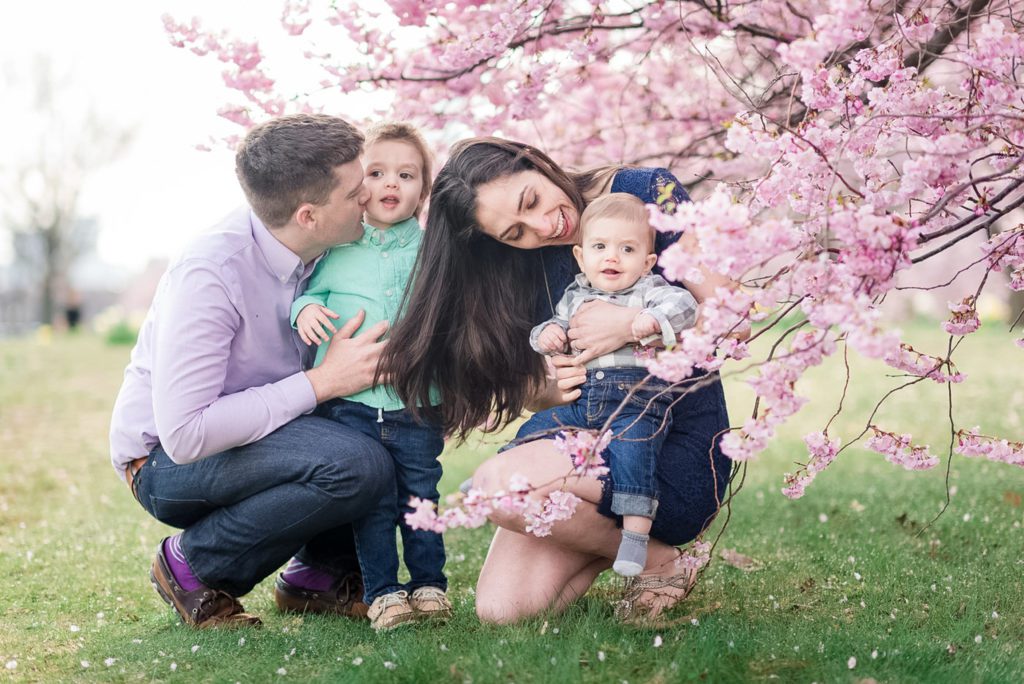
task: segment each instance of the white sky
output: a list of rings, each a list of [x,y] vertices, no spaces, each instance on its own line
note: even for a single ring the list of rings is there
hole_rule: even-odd
[[[72,67],[83,93],[78,99],[115,120],[137,124],[135,143],[123,158],[88,178],[81,197],[80,214],[96,216],[101,229],[97,254],[105,262],[132,270],[141,269],[150,258],[171,255],[188,240],[243,200],[234,177],[232,154],[224,149],[204,153],[194,148],[210,136],[241,131],[215,114],[229,96],[220,79],[221,65],[211,57],[201,58],[169,44],[160,16],[167,11],[180,21],[198,15],[209,28],[227,27],[234,35],[285,40],[278,24],[282,4],[277,0],[51,0],[35,3],[19,0],[0,4],[0,66],[24,64],[35,54],[50,55],[57,64]],[[18,98],[3,96],[3,117],[27,114]],[[0,264],[10,258],[1,245]]]

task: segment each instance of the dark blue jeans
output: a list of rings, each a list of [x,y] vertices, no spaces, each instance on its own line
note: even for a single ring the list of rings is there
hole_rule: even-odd
[[[654,519],[658,504],[656,464],[666,436],[672,427],[671,404],[674,396],[665,389],[668,384],[654,377],[630,395],[630,391],[649,375],[645,368],[608,368],[587,370],[587,381],[581,387],[581,395],[575,402],[536,413],[520,428],[518,442],[549,435],[560,427],[600,429],[617,410],[618,413],[609,426],[613,437],[604,456],[609,468],[612,493],[611,510],[617,515],[634,515]]]
[[[338,576],[357,568],[351,523],[378,501],[394,480],[391,459],[380,444],[355,431],[319,417],[302,416],[256,442],[183,465],[175,464],[158,445],[136,476],[138,498],[143,507],[160,522],[183,529],[182,548],[193,572],[203,584],[239,596],[248,593],[256,584],[294,556],[310,566]]]
[[[365,601],[369,604],[378,596],[404,589],[411,591],[423,586],[433,586],[447,590],[447,579],[443,571],[446,558],[442,534],[412,529],[405,523],[405,514],[412,510],[408,502],[412,496],[438,503],[439,495],[437,487],[443,471],[437,458],[445,447],[440,427],[416,422],[406,410],[383,411],[355,402],[339,399],[324,403],[317,412],[344,426],[358,431],[383,445],[392,456],[395,474],[390,487],[370,506],[368,514],[353,523],[357,551],[365,588]],[[405,586],[398,582],[398,556],[396,536],[396,525],[402,534],[404,561],[410,575],[410,582]]]

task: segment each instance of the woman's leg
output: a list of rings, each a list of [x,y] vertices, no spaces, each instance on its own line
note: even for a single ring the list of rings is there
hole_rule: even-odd
[[[528,534],[522,534],[499,528],[494,536],[479,578],[476,590],[476,610],[481,621],[502,624],[512,622],[549,610],[560,611],[585,593],[602,570],[610,565],[606,559],[571,550]]]
[[[609,567],[616,554],[622,536],[612,520],[600,514],[597,509],[603,487],[597,479],[570,476],[571,466],[550,440],[538,440],[501,453],[482,464],[474,474],[473,487],[488,492],[506,489],[510,478],[518,472],[539,489],[534,494],[540,498],[560,487],[582,498],[573,517],[554,525],[550,536],[539,538],[525,532],[525,521],[519,516],[505,512],[496,512],[490,517],[501,529],[496,534],[480,577],[477,593],[478,612],[484,621],[507,622],[548,609],[560,609],[585,592],[600,572]],[[679,554],[675,548],[651,539],[645,575],[669,576],[678,573],[674,563]],[[523,577],[529,577],[529,595],[514,596],[524,588]],[[676,600],[659,599],[659,611]]]

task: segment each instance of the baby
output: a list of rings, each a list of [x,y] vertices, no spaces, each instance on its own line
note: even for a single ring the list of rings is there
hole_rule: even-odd
[[[409,528],[404,519],[410,497],[438,502],[437,486],[443,470],[437,459],[444,446],[441,426],[417,423],[386,386],[375,386],[351,396],[324,403],[317,413],[359,431],[387,447],[395,463],[396,485],[366,516],[353,524],[371,626],[377,631],[388,630],[417,620],[449,617],[452,607],[446,595],[445,550],[441,534]],[[417,217],[429,193],[431,180],[429,151],[416,129],[405,123],[387,123],[368,130],[364,154],[365,184],[370,191],[362,240],[333,248],[317,265],[304,295],[293,302],[292,319],[304,343],[320,345],[315,363],[321,362],[335,328],[331,319],[349,319],[361,309],[365,311],[364,328],[384,318],[392,322],[398,317],[401,297],[414,265],[422,233]],[[403,555],[411,579],[407,584],[399,584],[396,526],[402,531]]]
[[[638,387],[648,376],[643,359],[636,354],[636,346],[631,344],[587,362],[587,381],[581,386],[582,394],[574,403],[539,412],[530,418],[519,434],[528,434],[559,426],[598,429],[623,405],[610,426],[613,438],[608,448],[611,485],[611,511],[622,517],[623,537],[612,569],[621,575],[634,576],[642,572],[646,562],[648,536],[657,507],[655,464],[665,438],[671,427],[673,398],[665,384],[648,381]],[[578,308],[587,301],[600,300],[627,307],[643,307],[632,322],[632,335],[642,346],[660,337],[666,346],[675,345],[677,333],[695,324],[697,303],[690,293],[650,273],[657,260],[654,250],[654,234],[644,202],[632,195],[615,192],[592,201],[581,217],[581,243],[572,249],[582,271],[557,304],[554,317],[532,329],[530,342],[535,351],[550,355],[567,353],[569,323]]]

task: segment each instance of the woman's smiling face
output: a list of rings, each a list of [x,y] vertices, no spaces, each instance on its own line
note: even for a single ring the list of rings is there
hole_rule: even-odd
[[[550,245],[574,244],[579,221],[578,211],[564,191],[540,172],[533,170],[526,170],[502,177],[481,185],[477,189],[477,206],[476,219],[483,232],[501,242],[520,249],[533,249]]]

